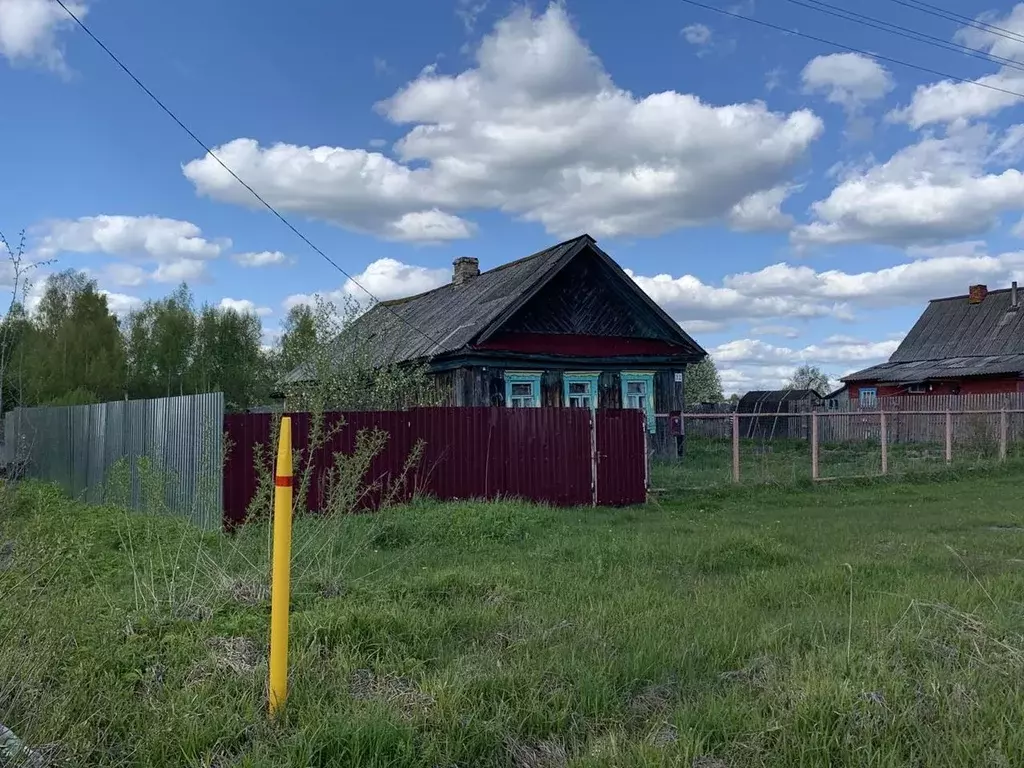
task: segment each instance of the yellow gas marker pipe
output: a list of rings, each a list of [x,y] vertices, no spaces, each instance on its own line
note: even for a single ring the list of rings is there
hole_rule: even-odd
[[[271,716],[275,716],[284,705],[287,697],[289,611],[290,601],[290,557],[292,526],[292,501],[293,487],[291,425],[290,417],[282,417],[281,422],[275,473],[274,513],[273,528],[273,554],[269,680],[269,703]]]

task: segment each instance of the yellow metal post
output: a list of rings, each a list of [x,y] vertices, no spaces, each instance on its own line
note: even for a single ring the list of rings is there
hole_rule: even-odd
[[[269,694],[270,714],[275,716],[284,705],[287,697],[289,611],[290,597],[290,557],[292,526],[292,450],[290,417],[282,417],[281,422],[275,473],[275,483],[273,533],[273,563],[272,578]]]

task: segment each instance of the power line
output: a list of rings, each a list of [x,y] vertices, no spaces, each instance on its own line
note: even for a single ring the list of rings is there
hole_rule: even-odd
[[[876,29],[907,39],[970,56],[1024,72],[1024,65],[1012,59],[988,53],[905,27],[816,0],[786,0],[793,4]]]
[[[82,21],[78,16],[69,9],[63,0],[54,0],[67,14],[134,82],[137,86],[219,165],[269,211],[308,246],[368,296],[410,328],[438,347],[440,343],[409,321],[387,304],[382,302],[316,245],[258,193],[233,170],[143,83]]]
[[[869,52],[824,38],[804,33],[755,18],[735,13],[692,0],[680,0],[687,4],[727,16],[757,24],[790,35],[797,36],[874,59],[906,67],[960,83],[970,84],[979,87],[1024,99],[1024,93],[953,75],[927,67],[891,57]]]
[[[1024,44],[1024,36],[1011,30],[944,9],[919,0],[889,0],[902,6],[924,13],[958,23],[962,23],[980,30]]]

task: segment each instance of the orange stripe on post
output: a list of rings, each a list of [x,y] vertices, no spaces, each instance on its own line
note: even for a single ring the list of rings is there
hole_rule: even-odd
[[[281,476],[277,475],[279,476],[275,476],[275,486],[280,487],[292,487],[293,483],[293,477],[289,475],[290,476]]]

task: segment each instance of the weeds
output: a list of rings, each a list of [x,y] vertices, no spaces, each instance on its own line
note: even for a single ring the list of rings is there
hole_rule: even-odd
[[[290,696],[283,723],[266,721],[267,524],[246,525],[232,537],[198,531],[179,519],[81,505],[29,482],[1,496],[0,542],[14,542],[13,556],[0,572],[0,721],[37,755],[61,754],[71,765],[366,766],[779,766],[998,766],[1024,763],[1024,737],[1007,724],[1024,718],[1019,679],[1024,672],[1024,569],[1014,565],[1022,540],[1016,474],[992,474],[950,482],[829,486],[795,491],[773,488],[668,496],[656,510],[555,510],[518,504],[416,504],[379,513],[296,520]]]

